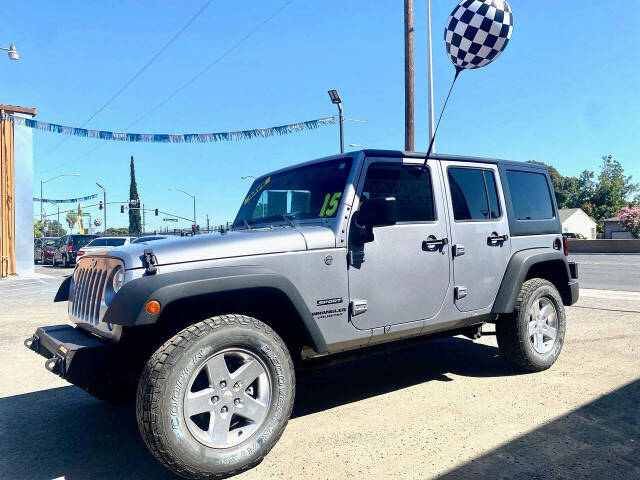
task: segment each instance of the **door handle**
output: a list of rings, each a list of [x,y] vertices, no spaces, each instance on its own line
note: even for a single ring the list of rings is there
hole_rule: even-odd
[[[448,238],[437,239],[434,235],[430,235],[427,239],[422,242],[422,251],[433,251],[441,248],[448,244]]]
[[[509,239],[508,235],[499,235],[495,232],[491,232],[493,233],[487,238],[488,245],[495,245],[499,243],[501,243]]]

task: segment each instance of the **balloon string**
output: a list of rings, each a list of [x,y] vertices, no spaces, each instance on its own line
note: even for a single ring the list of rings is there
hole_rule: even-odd
[[[425,168],[433,147],[434,142],[438,129],[439,125],[446,107],[454,85],[462,69],[456,67],[456,72],[452,83],[442,109],[432,137],[428,148],[423,166],[423,170]]]

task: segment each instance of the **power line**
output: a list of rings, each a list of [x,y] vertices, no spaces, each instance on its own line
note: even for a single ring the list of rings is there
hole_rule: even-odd
[[[165,52],[172,43],[176,41],[185,30],[190,27],[201,14],[214,0],[208,0],[191,18],[184,26],[169,39],[153,57],[149,60],[113,95],[87,119],[79,126],[82,128],[92,120],[110,104],[134,82],[161,54]],[[70,138],[67,137],[56,145],[50,150],[41,156],[40,159],[44,158],[53,152]]]
[[[199,72],[172,93],[164,100],[159,103],[127,126],[124,128],[127,130],[140,121],[167,103],[183,90],[189,86],[236,49],[276,16],[290,4],[295,0],[288,0],[269,16],[250,31],[243,37],[221,55]]]
[[[124,128],[125,132],[134,125],[151,114],[174,98],[175,96],[194,82],[222,60],[235,50],[259,30],[276,16],[290,4],[295,0],[288,0],[261,22],[227,50],[172,93],[165,99]],[[92,149],[78,157],[74,161],[80,160],[103,147],[107,142],[104,143]],[[58,169],[70,161],[66,161],[58,165],[39,173],[43,174]],[[64,143],[69,137],[59,143]]]

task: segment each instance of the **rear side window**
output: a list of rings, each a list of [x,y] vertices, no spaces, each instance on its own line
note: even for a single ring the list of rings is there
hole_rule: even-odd
[[[76,236],[72,237],[72,242],[73,248],[80,248],[84,246],[96,237],[94,236],[86,237],[88,236]]]
[[[507,179],[514,211],[517,220],[531,220],[550,219],[554,218],[554,210],[548,184],[545,175],[538,173],[521,171],[507,170]]]
[[[459,221],[472,220],[488,220],[500,218],[501,212],[496,184],[493,172],[489,170],[453,167],[448,169],[448,178],[450,187],[452,204],[455,220]]]
[[[423,222],[435,220],[435,214],[431,178],[429,169],[418,167],[403,165],[373,164],[368,169],[363,188],[362,197],[368,199],[382,197],[395,197],[397,205],[397,222]]]

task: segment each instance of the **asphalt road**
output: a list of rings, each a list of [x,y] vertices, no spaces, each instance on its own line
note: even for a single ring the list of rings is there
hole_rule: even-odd
[[[630,291],[635,291],[640,292],[640,255],[620,254],[572,254],[569,260],[579,262],[579,274],[581,287],[585,288],[615,290]]]
[[[583,289],[580,303],[567,309],[568,331],[562,354],[551,370],[535,374],[520,375],[501,360],[492,335],[475,342],[459,337],[434,341],[331,368],[316,375],[299,378],[294,414],[282,438],[260,466],[236,478],[249,479],[344,479],[349,478],[396,479],[629,479],[640,477],[640,294]],[[161,479],[175,478],[155,461],[139,437],[132,406],[114,407],[98,401],[43,369],[44,360],[26,349],[21,342],[39,326],[66,322],[65,304],[51,304],[51,299],[66,270],[38,267],[38,279],[0,280],[0,479]]]

